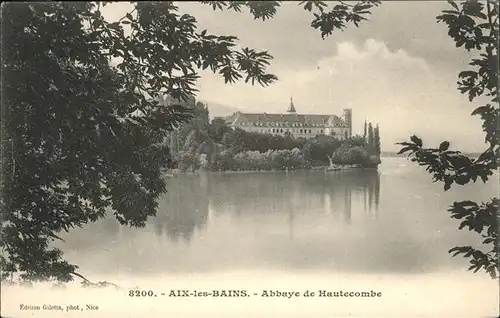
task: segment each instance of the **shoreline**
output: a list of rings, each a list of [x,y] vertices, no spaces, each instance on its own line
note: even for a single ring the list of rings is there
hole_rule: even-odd
[[[364,167],[360,165],[335,165],[331,166],[319,166],[307,168],[291,169],[284,169],[262,170],[220,170],[216,171],[199,169],[195,171],[181,171],[174,169],[166,173],[167,176],[172,177],[177,175],[181,175],[186,174],[190,175],[202,173],[217,173],[221,174],[250,173],[284,173],[299,171],[319,171],[328,172],[351,171],[357,171],[366,170],[373,171],[378,170],[378,165],[375,167]]]

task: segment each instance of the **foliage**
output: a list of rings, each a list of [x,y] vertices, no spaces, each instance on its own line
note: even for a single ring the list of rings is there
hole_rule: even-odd
[[[373,155],[380,157],[381,153],[381,148],[380,133],[378,123],[374,128],[372,123],[365,120],[364,127],[363,136],[356,136],[350,140],[357,139],[357,145],[363,145],[368,152]]]
[[[432,174],[434,182],[443,182],[445,191],[449,190],[454,183],[458,185],[465,185],[478,179],[487,182],[499,165],[500,153],[499,144],[498,69],[498,2],[489,0],[485,3],[477,1],[467,1],[459,4],[449,0],[450,10],[444,10],[442,15],[438,16],[437,20],[446,24],[449,30],[448,34],[455,42],[457,47],[462,47],[471,53],[470,69],[459,73],[458,90],[463,94],[467,94],[471,103],[479,97],[485,97],[491,101],[478,107],[472,112],[471,116],[480,115],[482,122],[482,127],[485,134],[486,150],[477,158],[472,158],[459,151],[450,151],[450,143],[446,141],[441,142],[438,148],[425,148],[422,140],[416,136],[411,136],[410,141],[400,143],[403,147],[399,153],[407,153],[411,160],[426,168],[428,172]],[[453,203],[449,210],[453,218],[462,220],[459,229],[467,228],[476,232],[484,238],[483,242],[484,248],[490,248],[487,252],[468,246],[454,247],[449,251],[454,256],[462,254],[466,258],[470,258],[470,265],[469,270],[476,272],[483,269],[494,278],[498,277],[499,267],[498,226],[498,217],[499,203],[498,198],[493,198],[488,202],[480,204],[467,200]]]
[[[231,152],[227,150],[222,150],[224,151],[217,152],[213,158],[211,162],[211,166],[210,167],[212,171],[227,171],[232,170],[236,166],[234,156]]]
[[[282,149],[292,149],[296,147],[300,147],[303,142],[303,139],[294,139],[289,136],[284,136],[268,134],[263,134],[255,132],[248,132],[241,129],[229,129],[222,139],[222,144],[232,149],[234,153],[251,150],[255,150],[261,152],[265,152],[269,150]]]
[[[365,139],[364,137],[359,135],[354,135],[356,136],[352,136],[349,140],[350,144],[354,146],[358,146],[363,147],[365,146]]]
[[[154,96],[169,94],[175,99],[185,101],[197,92],[195,87],[199,71],[208,69],[219,74],[227,84],[240,80],[265,86],[274,82],[278,77],[265,71],[272,57],[268,52],[238,47],[236,37],[209,34],[206,30],[198,31],[194,16],[179,13],[174,2],[136,2],[132,10],[116,22],[105,21],[100,8],[110,2],[71,2],[6,3],[3,7],[4,52],[2,63],[3,76],[10,80],[3,85],[3,102],[7,106],[1,118],[2,136],[2,177],[0,202],[2,214],[0,259],[2,275],[19,273],[24,280],[51,279],[70,281],[78,268],[63,260],[61,251],[50,247],[51,240],[59,238],[58,233],[100,219],[109,207],[122,225],[143,226],[148,216],[155,216],[158,196],[167,189],[160,170],[174,165],[165,139],[192,117],[192,109],[177,104],[165,106],[155,100]],[[298,4],[314,15],[310,25],[326,37],[336,29],[341,30],[351,23],[357,26],[381,0],[344,3],[340,1],[331,8],[323,1],[305,1]],[[279,1],[202,1],[216,9],[228,9],[239,11],[246,7],[255,18],[264,20],[273,17],[280,5]],[[183,152],[187,158],[205,151],[207,146],[214,148],[209,138],[198,144],[193,139],[204,138],[205,130],[194,128],[200,134],[189,137],[193,129],[186,130]]]
[[[365,119],[364,126],[364,132],[363,137],[366,142],[367,139],[367,123]]]
[[[374,130],[374,135],[373,146],[375,154],[379,155],[380,157],[381,152],[381,148],[380,133],[378,124],[377,124]]]
[[[369,152],[364,147],[356,146],[352,146],[345,144],[334,152],[331,157],[332,162],[335,164],[358,164],[364,167],[376,167],[380,163],[379,161],[380,159],[376,156],[371,156]]]
[[[305,141],[302,147],[303,152],[305,157],[309,159],[314,166],[319,165],[326,165],[329,163],[328,158],[333,152],[339,148],[342,144],[337,138],[330,136],[317,136],[317,137],[309,139]]]
[[[369,123],[368,124],[368,130],[367,143],[368,147],[372,148],[374,143],[374,135],[373,126],[371,122]]]
[[[296,139],[291,136],[284,136],[249,132],[239,129],[231,129],[223,119],[213,119],[206,134],[201,130],[192,128],[191,132],[187,139],[183,150],[178,157],[180,171],[196,170],[200,168],[199,156],[206,153],[211,171],[243,170],[275,170],[304,168],[312,166],[324,166],[329,164],[328,157],[342,146],[341,152],[337,154],[340,163],[349,164],[358,163],[368,167],[376,167],[380,162],[379,155],[371,153],[363,137],[355,136],[343,142],[332,136],[319,135],[310,139],[300,138]],[[288,151],[296,151],[300,152],[300,159],[287,160]],[[361,154],[356,153],[357,148],[363,149]],[[278,153],[279,157],[272,157]],[[203,113],[197,115],[204,117]]]
[[[213,141],[217,143],[221,143],[223,138],[225,134],[229,132],[231,129],[223,118],[219,117],[215,117],[211,122],[209,126],[208,131],[209,136]]]
[[[185,144],[190,133],[194,130],[207,134],[208,133],[209,119],[209,115],[208,110],[204,104],[196,101],[195,97],[190,95],[187,101],[173,99],[171,96],[166,96],[169,101],[165,104],[169,106],[173,104],[178,104],[182,105],[189,110],[191,117],[189,120],[178,126],[172,131],[168,133],[168,138],[172,137],[175,141],[175,144],[170,145],[173,147],[172,151],[175,155],[177,151],[181,150]]]
[[[36,3],[7,3],[2,6],[3,48],[2,71],[4,77],[2,102],[6,105],[1,120],[2,181],[0,202],[2,217],[0,244],[2,249],[1,260],[2,278],[17,272],[23,280],[55,279],[59,281],[70,281],[78,267],[63,260],[61,251],[51,247],[51,241],[59,238],[58,233],[101,219],[110,208],[119,222],[129,226],[143,226],[147,218],[156,214],[158,196],[167,189],[160,170],[171,165],[171,154],[164,140],[168,133],[191,117],[189,110],[179,105],[163,106],[154,99],[157,94],[169,94],[182,101],[196,92],[195,83],[200,69],[209,69],[221,75],[227,83],[243,78],[247,82],[269,85],[277,78],[265,71],[271,55],[248,48],[237,48],[236,37],[211,35],[205,30],[197,31],[195,17],[179,13],[173,2],[137,2],[132,11],[116,22],[105,21],[99,9],[107,3],[73,2],[40,2]],[[109,62],[112,58],[117,62],[115,67]]]
[[[372,0],[370,1],[363,1],[351,2],[337,1],[333,7],[329,7],[329,3],[321,1],[302,1],[297,4],[305,10],[313,13],[313,18],[311,22],[311,27],[320,31],[322,38],[329,36],[335,30],[343,30],[351,22],[357,27],[361,21],[367,20],[367,16],[371,14],[369,10],[381,4],[381,0]],[[203,1],[201,2],[210,5],[216,10],[230,9],[239,12],[245,7],[251,12],[255,19],[260,19],[265,20],[273,17],[277,12],[277,8],[281,5],[281,1]]]
[[[308,161],[304,157],[302,153],[297,147],[291,150],[287,149],[277,150],[269,150],[263,153],[256,151],[247,151],[241,152],[235,155],[232,161],[233,165],[227,170],[262,170],[266,171],[273,170],[303,169],[309,167]]]

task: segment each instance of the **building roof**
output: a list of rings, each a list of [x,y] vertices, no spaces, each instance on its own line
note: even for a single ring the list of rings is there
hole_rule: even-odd
[[[293,99],[291,96],[290,101],[290,105],[287,111],[289,113],[296,113],[296,110],[294,106]]]
[[[257,113],[244,113],[238,112],[226,118],[232,125],[241,125],[242,123],[249,124],[255,124],[265,126],[274,126],[274,123],[281,123],[287,126],[292,126],[295,124],[301,124],[305,126],[324,126],[343,127],[347,127],[347,125],[342,119],[335,115],[320,115],[298,114],[293,113],[281,114]]]

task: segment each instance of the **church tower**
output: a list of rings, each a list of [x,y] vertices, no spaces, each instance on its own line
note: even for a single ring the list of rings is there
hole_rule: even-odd
[[[290,105],[287,111],[287,112],[291,114],[295,114],[296,112],[293,102],[293,97],[291,97],[290,100]]]

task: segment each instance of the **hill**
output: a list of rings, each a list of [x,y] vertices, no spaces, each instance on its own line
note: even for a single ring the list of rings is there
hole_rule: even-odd
[[[206,102],[208,105],[208,107],[210,119],[212,119],[215,117],[225,117],[231,115],[236,112],[241,110],[237,108],[217,103],[210,102]],[[201,102],[205,103],[205,100]]]
[[[382,151],[381,153],[381,157],[407,157],[407,154],[397,154],[397,152],[386,151]],[[468,153],[466,152],[462,154],[472,158],[476,158],[479,157],[480,153]]]

